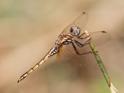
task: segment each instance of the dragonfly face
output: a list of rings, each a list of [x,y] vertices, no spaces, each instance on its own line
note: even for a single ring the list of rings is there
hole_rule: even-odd
[[[79,36],[80,34],[81,29],[77,26],[72,26],[70,29],[70,34],[73,36]]]

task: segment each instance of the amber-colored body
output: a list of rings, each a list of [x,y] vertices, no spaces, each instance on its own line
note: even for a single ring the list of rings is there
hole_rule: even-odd
[[[78,17],[74,20],[74,22],[69,25],[69,28],[67,25],[68,30],[69,29],[66,34],[66,31],[65,33],[66,28],[64,29],[62,33],[58,36],[58,38],[55,42],[55,44],[50,50],[43,58],[27,71],[22,75],[20,77],[17,82],[18,82],[18,83],[24,79],[31,73],[35,70],[42,64],[50,57],[56,54],[60,51],[60,49],[62,46],[71,44],[73,46],[74,50],[76,53],[76,54],[81,55],[87,54],[92,52],[89,51],[84,53],[79,53],[79,52],[76,47],[82,47],[90,43],[91,38],[87,31],[83,31],[83,33],[81,33],[81,28],[77,25],[79,24],[73,25],[74,24]],[[78,41],[83,41],[83,43],[82,43]],[[81,14],[85,14],[84,12]]]

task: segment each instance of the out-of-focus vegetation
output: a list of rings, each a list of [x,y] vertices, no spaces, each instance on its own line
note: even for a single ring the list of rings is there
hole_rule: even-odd
[[[124,59],[123,57],[124,53],[124,46],[123,48],[124,42],[124,26],[123,28],[124,20],[124,0],[0,0],[0,93],[20,93],[18,92],[27,93],[109,93],[109,90],[96,63],[94,58],[92,55],[78,56],[73,52],[71,46],[62,48],[62,53],[58,56],[53,57],[47,61],[47,63],[42,66],[23,81],[19,84],[17,84],[17,80],[21,74],[22,74],[26,71],[40,59],[44,56],[53,44],[58,34],[60,34],[64,27],[71,23],[78,14],[84,10],[88,13],[87,21],[85,29],[89,31],[89,32],[102,30],[106,30],[108,33],[107,35],[103,35],[99,34],[93,35],[93,38],[106,67],[112,78],[112,80],[119,91],[119,93],[124,93],[123,85],[124,87],[124,73],[123,75]],[[83,49],[79,50],[83,52]]]

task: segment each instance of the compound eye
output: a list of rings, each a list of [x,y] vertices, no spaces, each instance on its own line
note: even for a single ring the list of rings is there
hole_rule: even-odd
[[[72,26],[70,29],[70,31],[71,35],[76,36],[78,36],[80,33],[80,28],[76,26]]]

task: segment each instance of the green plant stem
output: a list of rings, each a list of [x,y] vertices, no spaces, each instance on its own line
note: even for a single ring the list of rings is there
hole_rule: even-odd
[[[111,86],[110,82],[111,83],[109,75],[105,67],[101,58],[98,53],[94,44],[92,43],[89,44],[89,45],[93,53],[97,63],[106,81],[108,86],[110,87]]]

